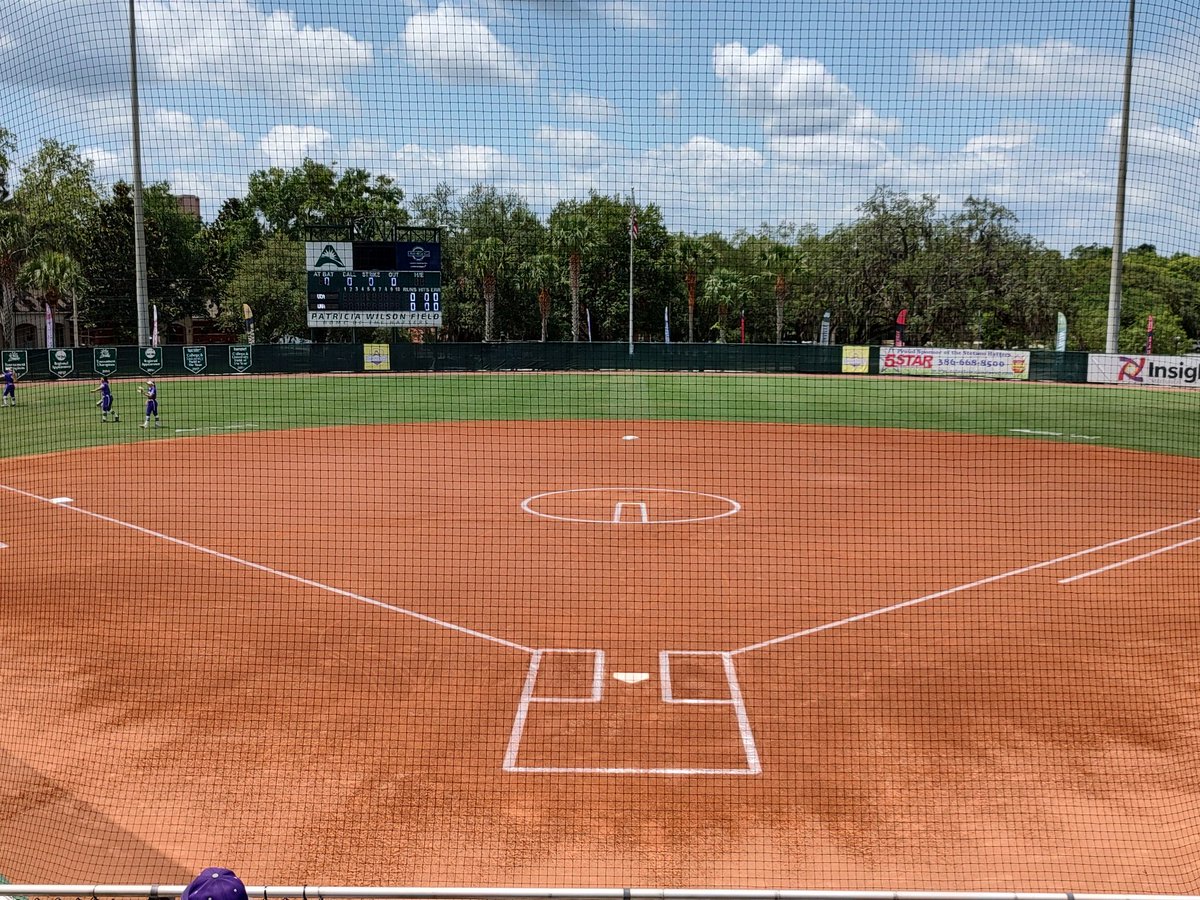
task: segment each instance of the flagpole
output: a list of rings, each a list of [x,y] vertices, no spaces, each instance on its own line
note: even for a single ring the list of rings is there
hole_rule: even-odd
[[[634,355],[633,309],[634,248],[634,242],[636,230],[636,199],[631,190],[631,207],[629,225],[629,280],[628,303],[628,329],[629,355]]]

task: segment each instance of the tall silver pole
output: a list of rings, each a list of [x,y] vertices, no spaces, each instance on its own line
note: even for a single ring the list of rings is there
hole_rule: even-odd
[[[628,347],[629,355],[633,356],[634,350],[633,311],[634,236],[634,225],[636,214],[636,199],[631,190],[631,206],[629,223],[629,277],[628,300]]]
[[[129,0],[130,83],[132,130],[132,155],[135,273],[135,281],[138,339],[139,346],[148,346],[151,342],[149,317],[148,286],[145,243],[143,190],[141,160],[140,122],[137,68],[137,49],[135,11],[135,0]]]
[[[1106,353],[1118,353],[1122,296],[1122,283],[1125,204],[1129,134],[1135,15],[1135,0],[1129,0],[1128,9],[1127,41],[1120,136],[1112,250],[1106,342]]]

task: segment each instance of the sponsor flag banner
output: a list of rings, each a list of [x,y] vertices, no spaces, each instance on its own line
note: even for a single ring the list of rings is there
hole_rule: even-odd
[[[1131,355],[1113,354],[1089,354],[1087,380],[1092,383],[1186,387],[1200,387],[1200,357]]]
[[[28,352],[25,350],[5,350],[3,353],[3,368],[12,368],[14,375],[18,379],[28,373]]]
[[[865,346],[843,345],[842,350],[842,357],[841,372],[847,374],[864,374],[869,373],[870,347]]]
[[[671,343],[670,333],[669,306],[664,306],[664,335],[665,343]]]
[[[247,304],[243,304],[242,309],[243,313],[245,337],[247,344],[255,344],[254,329],[255,323],[252,308]]]
[[[252,362],[252,347],[249,345],[229,345],[228,352],[228,359],[230,369],[237,372],[244,372],[251,368]]]
[[[47,350],[55,348],[54,322],[53,313],[49,304],[45,304],[45,342]]]
[[[163,354],[161,349],[156,346],[139,348],[139,367],[144,373],[152,375],[160,371],[163,365]]]
[[[908,348],[885,347],[880,348],[879,373],[886,375],[912,375],[1020,380],[1028,380],[1030,355],[1028,351],[1014,351],[987,349]]]
[[[157,307],[155,304],[152,308],[153,311],[152,318],[151,347],[159,347],[159,335],[158,312]]]
[[[390,371],[390,346],[384,343],[363,344],[364,366],[364,371]]]
[[[1155,321],[1153,315],[1149,315],[1147,319],[1145,349],[1145,354],[1150,356],[1153,352],[1153,338]]]
[[[828,345],[830,341],[831,323],[831,310],[826,310],[823,315],[820,328],[819,344],[824,345]]]
[[[904,308],[899,311],[896,319],[893,343],[897,347],[901,347],[905,346],[905,337],[907,322],[908,309]]]
[[[65,378],[74,372],[74,350],[69,348],[53,349],[48,355],[49,369],[57,378]]]
[[[1065,352],[1067,340],[1067,320],[1064,313],[1060,312],[1057,315],[1057,326],[1055,348],[1057,352]]]
[[[207,351],[205,346],[185,346],[183,349],[183,365],[186,370],[195,374],[200,374],[207,367]]]
[[[117,357],[118,351],[116,347],[95,347],[93,350],[93,368],[96,374],[104,376],[110,376],[116,373],[117,365]]]

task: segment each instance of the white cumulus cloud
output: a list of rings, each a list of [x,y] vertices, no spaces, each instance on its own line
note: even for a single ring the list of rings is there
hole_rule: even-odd
[[[271,129],[259,140],[259,149],[271,166],[289,168],[300,164],[307,158],[329,163],[326,157],[332,145],[332,136],[327,130],[314,126],[283,125]]]
[[[600,4],[599,9],[604,18],[613,23],[632,30],[650,30],[658,27],[658,20],[646,3],[629,0],[609,0]]]
[[[590,95],[579,91],[567,92],[554,91],[551,95],[551,100],[561,114],[575,120],[602,122],[616,120],[620,115],[620,110],[614,102],[603,97]]]
[[[949,85],[970,91],[993,95],[1055,97],[1070,99],[1113,96],[1121,91],[1124,61],[1116,55],[1088,48],[1066,40],[1047,40],[1040,44],[974,48],[955,54],[919,50],[914,59],[918,82],[930,85]]]
[[[518,54],[501,42],[484,22],[468,16],[454,7],[443,5],[433,11],[413,15],[407,22],[400,40],[405,60],[412,67],[425,72],[440,80],[453,83],[501,83],[527,85],[536,82],[536,73],[533,67],[522,60]]]
[[[352,76],[373,64],[372,46],[338,29],[301,24],[290,11],[262,12],[252,0],[140,0],[136,5],[140,78],[145,89],[160,81],[216,86],[240,94],[258,94],[309,109],[349,104],[353,100],[348,83]],[[0,35],[0,82],[69,87],[81,96],[125,93],[128,89],[128,23],[124,4],[97,4],[91,0],[12,0],[6,17],[22,35],[16,42],[10,34]]]
[[[740,114],[757,120],[767,135],[814,135],[852,128],[858,131],[892,129],[893,125],[881,120],[855,97],[854,92],[827,69],[820,60],[785,57],[779,46],[767,44],[752,53],[742,43],[734,42],[715,47],[712,53],[713,70],[731,104]]]

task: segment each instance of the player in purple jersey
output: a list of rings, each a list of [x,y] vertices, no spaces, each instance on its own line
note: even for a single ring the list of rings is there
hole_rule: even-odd
[[[4,371],[4,384],[2,398],[2,405],[7,406],[11,405],[16,407],[15,392],[15,376],[12,367],[7,367]]]
[[[146,398],[145,409],[145,420],[140,427],[147,428],[149,425],[151,417],[153,417],[155,427],[160,427],[159,416],[159,409],[157,395],[157,389],[154,380],[147,380],[145,388],[138,388],[139,393],[143,394]]]
[[[109,413],[112,412],[114,422],[120,422],[119,415],[113,409],[113,399],[110,385],[107,376],[102,376],[100,384],[90,392],[100,392],[101,396],[96,405],[100,407],[102,411],[102,422],[107,422]]]

